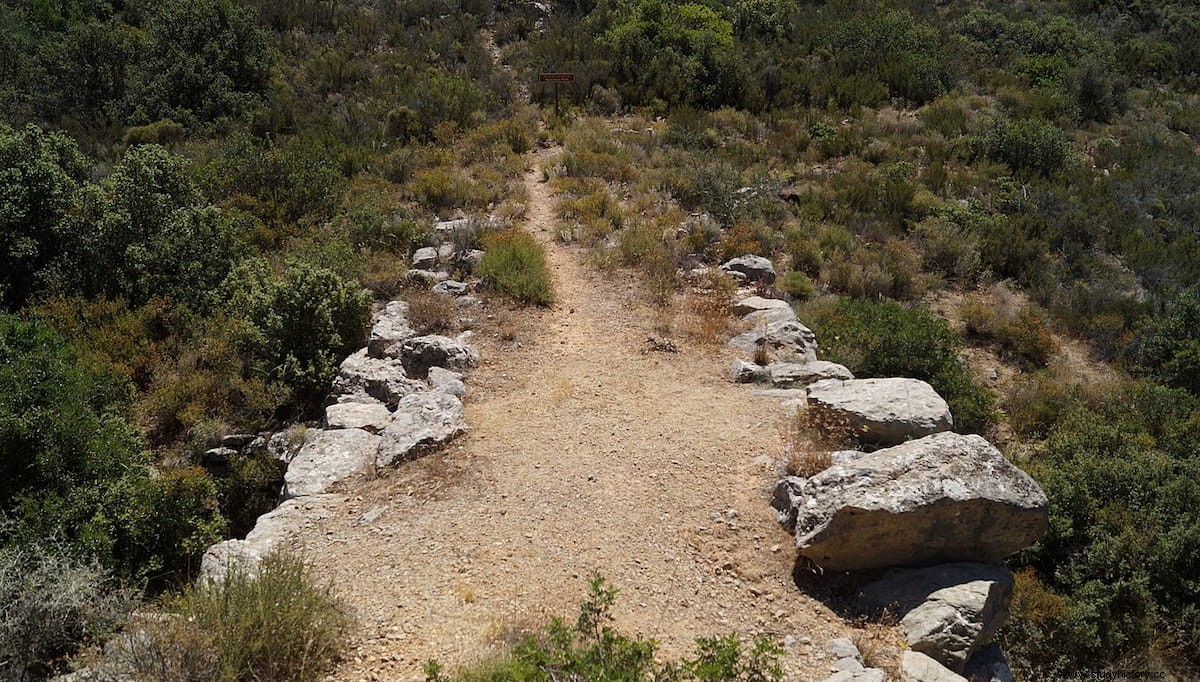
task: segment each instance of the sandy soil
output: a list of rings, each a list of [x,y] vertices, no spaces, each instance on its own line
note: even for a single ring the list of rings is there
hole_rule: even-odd
[[[773,399],[757,398],[720,377],[729,358],[679,341],[679,353],[649,351],[654,315],[640,303],[637,285],[627,277],[601,274],[583,263],[580,251],[553,242],[553,198],[536,167],[551,149],[530,160],[526,228],[547,245],[559,301],[552,309],[525,314],[520,344],[504,344],[481,334],[482,364],[469,376],[466,415],[471,431],[440,452],[342,487],[349,499],[300,541],[323,575],[333,580],[354,611],[358,624],[348,656],[331,680],[422,680],[421,666],[432,657],[452,666],[495,652],[515,632],[544,623],[552,614],[573,618],[593,571],[621,590],[614,610],[618,628],[658,639],[666,657],[687,653],[695,637],[735,632],[793,638],[784,661],[790,680],[821,680],[831,672],[823,644],[849,632],[837,615],[793,585],[791,538],[773,520],[767,502],[782,449],[782,409]]]

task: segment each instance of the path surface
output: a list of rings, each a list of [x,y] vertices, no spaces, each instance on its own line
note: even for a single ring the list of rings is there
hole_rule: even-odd
[[[358,622],[349,657],[334,676],[339,680],[422,680],[421,665],[432,657],[452,666],[495,652],[515,631],[542,624],[551,615],[573,616],[594,570],[620,590],[614,611],[619,629],[659,639],[666,656],[687,653],[695,636],[735,632],[797,638],[784,660],[791,680],[824,679],[830,670],[821,652],[826,641],[847,631],[826,607],[801,593],[790,581],[794,550],[769,513],[768,497],[782,443],[780,406],[772,399],[756,398],[719,376],[726,358],[683,346],[678,354],[645,351],[653,316],[638,303],[637,287],[625,276],[601,275],[581,262],[581,253],[553,242],[553,199],[535,164],[526,179],[529,196],[526,228],[547,245],[559,302],[551,310],[529,315],[532,325],[519,348],[480,338],[483,364],[469,376],[466,415],[471,432],[441,452],[342,488],[350,498],[301,539],[306,551],[354,608]]]

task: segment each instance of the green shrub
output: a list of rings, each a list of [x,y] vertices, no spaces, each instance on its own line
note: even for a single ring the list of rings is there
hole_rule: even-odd
[[[789,271],[779,278],[776,285],[779,289],[792,298],[801,301],[811,298],[815,292],[815,286],[811,279],[802,272],[793,271]]]
[[[999,349],[1002,357],[1016,362],[1024,369],[1044,368],[1058,347],[1049,329],[1047,317],[1044,311],[1032,305],[1015,306],[1002,301],[985,299],[981,297],[968,297],[963,302],[959,311],[966,326],[967,335],[979,340],[995,343]]]
[[[748,649],[737,635],[697,638],[694,657],[677,662],[656,661],[657,643],[651,640],[623,635],[612,628],[611,609],[618,591],[609,587],[601,576],[593,575],[589,582],[589,597],[581,604],[579,616],[572,625],[556,617],[538,632],[528,635],[507,654],[472,665],[447,675],[441,665],[433,660],[426,665],[426,682],[550,682],[561,679],[584,680],[599,682],[685,682],[769,682],[782,680],[783,674],[778,659],[783,650],[765,638],[756,638]]]
[[[960,338],[945,320],[919,308],[906,308],[895,302],[841,299],[835,302],[820,301],[809,306],[801,316],[817,335],[822,358],[844,364],[858,377],[908,377],[926,381],[945,398],[952,412],[956,431],[970,433],[982,432],[994,421],[993,396],[973,381],[958,356],[962,343]]]
[[[84,560],[74,555],[67,547],[46,540],[37,545],[0,547],[0,602],[5,606],[0,612],[0,677],[14,681],[40,679],[60,669],[64,657],[75,652],[80,645],[97,642],[116,628],[136,602],[134,593],[119,588],[109,573],[94,560]]]
[[[553,285],[544,249],[530,234],[516,230],[509,230],[486,237],[484,241],[485,253],[479,268],[480,275],[488,288],[519,303],[549,306],[554,300]]]
[[[1049,176],[1064,168],[1070,159],[1071,148],[1069,139],[1063,130],[1048,122],[1036,119],[998,122],[981,140],[982,151],[989,158],[1007,165],[1015,172]]]
[[[176,680],[223,682],[304,682],[323,679],[338,653],[343,650],[350,622],[345,606],[299,557],[278,554],[267,557],[253,575],[237,565],[231,566],[225,580],[197,583],[166,602],[167,617],[139,625],[145,634],[126,642],[126,651],[108,664],[120,671],[153,682],[170,682]]]

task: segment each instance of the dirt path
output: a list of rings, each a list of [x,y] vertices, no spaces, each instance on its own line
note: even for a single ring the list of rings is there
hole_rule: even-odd
[[[645,351],[653,316],[638,303],[637,288],[623,276],[603,276],[581,263],[579,252],[553,242],[553,196],[535,168],[528,173],[527,228],[548,246],[559,302],[553,309],[531,316],[533,327],[519,348],[479,339],[484,362],[469,376],[466,415],[471,431],[442,452],[401,466],[376,480],[346,486],[352,497],[303,541],[309,555],[349,601],[359,618],[350,657],[335,675],[338,680],[422,680],[421,665],[431,657],[453,666],[494,652],[514,630],[542,624],[551,615],[574,617],[590,573],[598,571],[620,590],[615,610],[618,628],[658,639],[665,655],[685,654],[696,636],[735,632],[796,638],[784,661],[792,680],[824,679],[830,670],[821,653],[828,638],[845,635],[844,626],[826,607],[801,593],[790,581],[793,552],[788,535],[772,521],[767,500],[782,442],[779,405],[773,400],[754,397],[719,376],[725,359],[687,347],[677,354]]]

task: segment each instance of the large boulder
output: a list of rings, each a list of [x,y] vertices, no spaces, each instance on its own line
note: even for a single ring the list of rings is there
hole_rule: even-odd
[[[368,339],[367,354],[373,358],[383,358],[388,357],[388,349],[417,334],[408,319],[409,305],[403,301],[393,301],[388,303],[380,313],[371,330]]]
[[[755,325],[752,329],[732,338],[728,344],[734,348],[746,354],[753,354],[760,350],[765,350],[769,356],[780,360],[803,363],[816,361],[816,352],[817,344],[815,334],[796,319],[783,319],[767,323]]]
[[[791,310],[790,304],[786,301],[779,299],[770,299],[757,296],[751,296],[738,301],[733,307],[733,313],[739,317],[743,317],[760,311],[785,309]]]
[[[898,570],[863,588],[859,604],[871,613],[886,610],[894,616],[901,616],[900,627],[911,649],[927,655],[954,672],[963,672],[968,661],[993,638],[1007,620],[1014,582],[1012,574],[1002,566],[974,563],[951,563],[916,569]]]
[[[1041,538],[1048,524],[1048,502],[1044,491],[1026,474],[1006,460],[1000,452],[980,436],[940,433],[893,447],[846,459],[807,479],[790,480],[779,516],[793,526],[800,554],[826,570],[849,571],[961,561],[996,563]]]
[[[723,271],[741,273],[747,280],[771,284],[775,282],[776,272],[770,260],[761,256],[751,255],[745,255],[730,260],[720,266]]]
[[[348,396],[353,399],[338,402],[363,402],[362,395],[389,405],[395,405],[403,396],[426,389],[424,382],[409,378],[402,363],[395,359],[370,357],[364,348],[345,359],[341,365],[332,385],[332,393],[335,397]],[[399,343],[388,347],[388,352],[399,352]]]
[[[805,363],[773,363],[766,368],[772,384],[776,387],[783,388],[804,387],[819,381],[832,379],[843,380],[850,380],[854,378],[850,370],[842,365],[831,362],[818,360]]]
[[[928,384],[915,379],[884,378],[880,379],[838,380],[834,379],[815,382],[808,387],[807,404],[813,423],[819,430],[832,435],[852,435],[864,444],[878,446],[896,445],[905,441],[948,430],[954,425],[947,402]]]
[[[453,370],[465,369],[474,366],[478,361],[478,354],[468,342],[469,336],[465,334],[455,338],[436,335],[430,335],[411,338],[401,344],[399,357],[408,375],[423,378],[427,376],[430,368],[435,366]]]
[[[374,465],[381,437],[360,429],[342,429],[313,432],[289,465],[284,477],[284,498],[292,498],[315,495],[324,492],[335,483],[358,473],[366,471]]]
[[[386,466],[403,459],[410,458],[426,448],[445,443],[466,430],[461,401],[450,391],[436,390],[431,392],[407,396],[401,400],[389,424],[382,433],[376,449],[378,466]]]

